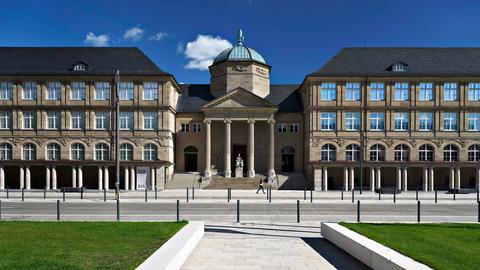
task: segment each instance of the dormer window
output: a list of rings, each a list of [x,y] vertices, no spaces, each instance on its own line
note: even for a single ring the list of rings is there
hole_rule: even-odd
[[[402,72],[407,71],[407,70],[406,66],[408,65],[402,62],[398,62],[392,65],[388,68],[387,69],[387,70],[395,72]]]
[[[88,69],[88,65],[86,63],[80,62],[78,62],[73,65],[73,71],[86,71]]]

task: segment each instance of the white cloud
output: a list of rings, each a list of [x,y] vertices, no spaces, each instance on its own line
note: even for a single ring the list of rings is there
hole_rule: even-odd
[[[168,36],[168,34],[164,32],[158,32],[148,38],[151,40],[159,41]]]
[[[88,32],[84,41],[85,44],[91,45],[95,47],[104,47],[109,46],[110,37],[109,36],[104,34],[102,35],[95,35],[93,32]]]
[[[189,61],[185,66],[185,68],[189,69],[208,70],[208,66],[212,64],[214,59],[219,53],[228,48],[232,47],[232,44],[227,40],[220,37],[215,37],[208,35],[198,35],[196,40],[187,43],[184,53],[186,57]]]
[[[127,40],[138,41],[142,38],[145,31],[141,28],[139,26],[135,26],[126,30],[123,36],[124,39]]]

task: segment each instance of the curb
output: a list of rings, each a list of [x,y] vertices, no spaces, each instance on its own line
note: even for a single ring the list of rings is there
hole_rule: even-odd
[[[204,234],[204,221],[191,221],[149,257],[139,266],[135,270],[179,270],[181,267],[202,238]]]
[[[373,269],[390,270],[392,269],[397,270],[426,270],[431,268],[379,243],[340,225],[336,223],[325,223],[321,222],[321,233],[323,237]]]

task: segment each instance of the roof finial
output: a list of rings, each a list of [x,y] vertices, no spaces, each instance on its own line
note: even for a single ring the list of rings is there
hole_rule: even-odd
[[[244,38],[242,29],[239,29],[238,33],[237,38],[238,45],[242,46],[244,42]]]

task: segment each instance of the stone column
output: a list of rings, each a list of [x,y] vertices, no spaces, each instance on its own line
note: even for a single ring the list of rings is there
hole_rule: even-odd
[[[104,175],[103,173],[104,179],[104,188],[105,190],[109,190],[109,170],[107,165],[105,168],[104,166]]]
[[[322,184],[323,170],[321,169],[314,169],[314,187],[316,191],[320,191],[322,190],[323,182]]]
[[[375,170],[372,166],[370,169],[370,187],[371,191],[375,191]]]
[[[231,176],[231,125],[232,121],[230,119],[226,119],[224,120],[225,126],[225,140],[224,144],[225,149],[224,154],[224,166],[225,170],[224,174],[226,178],[230,178]]]
[[[480,168],[477,168],[476,171],[476,188],[480,190]]]
[[[128,191],[130,189],[129,176],[129,171],[128,167],[124,167],[124,189]]]
[[[72,167],[72,187],[76,187],[76,175],[77,177],[76,169],[75,167]]]
[[[247,122],[249,126],[248,129],[248,147],[247,151],[248,161],[248,177],[252,178],[253,177],[255,176],[255,172],[254,159],[255,156],[254,151],[255,147],[254,142],[254,126],[255,120],[251,119],[250,118]]]
[[[57,167],[53,166],[51,168],[52,185],[52,189],[57,189],[57,177],[56,168]]]
[[[423,187],[423,191],[428,191],[428,168],[424,167],[426,168],[423,168],[423,181],[422,183]]]
[[[5,175],[3,166],[0,166],[0,189],[3,189],[1,190],[5,189]]]
[[[398,190],[402,190],[402,177],[401,168],[399,167],[397,167],[396,174],[397,179],[396,184],[396,189]]]
[[[435,190],[434,173],[434,168],[432,168],[434,167],[430,168],[429,175],[430,173],[429,182],[429,189],[430,191],[434,191]]]
[[[154,190],[156,186],[156,180],[155,169],[156,168],[152,167],[150,169],[150,174],[151,186],[151,190]]]
[[[269,147],[268,166],[268,170],[267,174],[269,182],[269,183],[273,183],[276,184],[275,179],[275,145],[274,141],[275,131],[275,121],[272,117],[268,120],[269,128]]]
[[[345,167],[344,168],[344,172],[343,185],[343,189],[344,191],[348,191],[349,187],[349,174],[348,172],[349,168]]]
[[[403,168],[403,191],[407,191],[408,189],[408,170],[405,166],[405,168]]]
[[[454,168],[450,168],[449,186],[449,189],[453,189],[455,188],[454,183],[455,174],[454,172]]]
[[[51,187],[51,174],[50,169],[47,165],[46,168],[46,183],[45,185],[47,190],[49,190]]]
[[[98,181],[98,190],[102,190],[103,188],[103,172],[102,167],[98,167],[98,177],[97,175]]]
[[[323,177],[323,190],[326,191],[328,190],[328,169],[329,168],[325,167],[323,169],[324,176]]]
[[[456,189],[460,189],[461,187],[461,168],[459,167],[456,168],[455,186]]]
[[[83,170],[81,166],[79,166],[78,169],[78,187],[82,188],[83,186]]]
[[[31,189],[31,177],[30,168],[31,167],[27,166],[25,168],[25,177],[26,183],[25,185],[27,190]]]
[[[381,187],[381,169],[382,168],[378,167],[376,169],[376,174],[377,182],[376,180],[377,185],[377,189],[380,189]]]
[[[160,190],[164,190],[165,188],[165,178],[164,180],[165,175],[164,173],[165,171],[164,166],[160,166],[162,167],[158,167],[154,170],[156,170],[156,180],[157,188]]]
[[[26,186],[23,185],[25,184],[24,177],[25,176],[24,173],[24,169],[23,167],[19,167],[20,171],[20,186],[19,184],[20,189],[22,189]]]
[[[353,190],[355,186],[354,173],[354,167],[350,167],[350,190]]]
[[[132,190],[136,190],[136,183],[135,179],[136,181],[135,172],[135,167],[130,167],[130,181],[131,185],[130,189]]]
[[[205,147],[206,145],[205,158],[205,173],[204,173],[206,178],[210,178],[211,176],[211,120],[206,119],[204,122],[206,126],[206,142]]]

